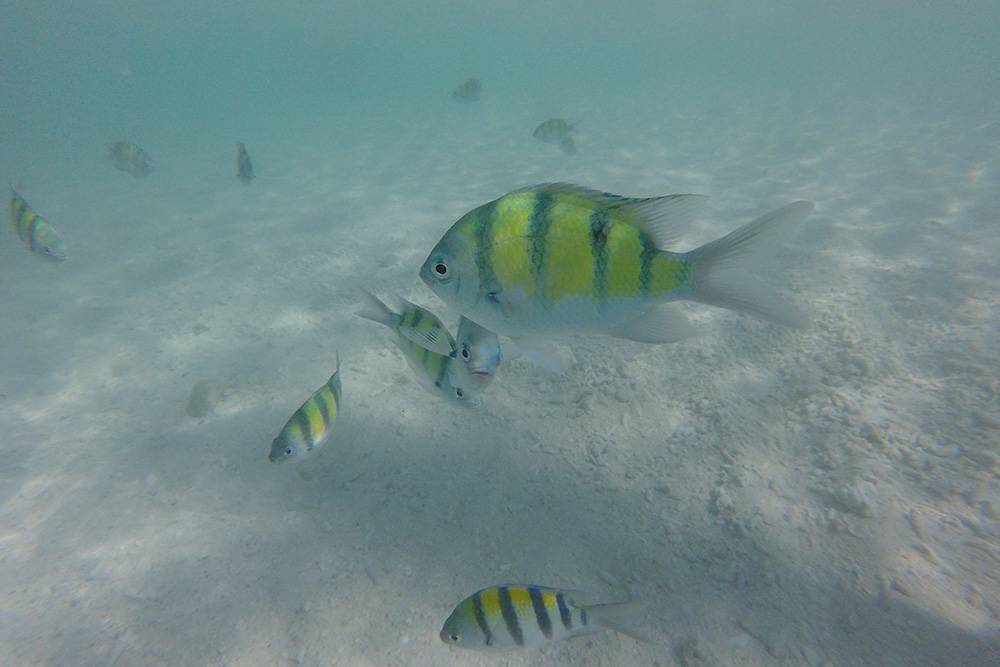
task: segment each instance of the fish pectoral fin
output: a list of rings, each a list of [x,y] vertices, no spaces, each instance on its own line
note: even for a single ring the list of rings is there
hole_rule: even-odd
[[[667,305],[660,305],[652,308],[642,315],[610,330],[609,334],[617,337],[644,343],[658,344],[674,342],[696,335],[698,331],[677,308]]]
[[[564,373],[572,364],[573,358],[572,352],[563,347],[532,338],[511,338],[513,349],[509,358],[523,357],[533,365],[544,370],[558,374]]]
[[[432,352],[447,356],[453,356],[456,349],[454,343],[446,337],[442,336],[438,330],[432,329],[422,331],[410,326],[400,326],[398,330],[399,334],[419,346]]]

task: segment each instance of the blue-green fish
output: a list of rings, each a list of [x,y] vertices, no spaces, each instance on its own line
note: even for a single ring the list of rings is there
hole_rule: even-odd
[[[380,300],[368,291],[360,290],[364,303],[357,315],[385,325],[397,334],[396,342],[421,385],[431,393],[463,407],[478,408],[481,404],[475,381],[466,369],[452,354],[455,349],[454,339],[437,316],[421,307],[405,301],[401,314],[394,312]],[[450,352],[446,354],[435,352],[431,348],[441,343],[437,341],[445,341]],[[426,332],[437,332],[431,336]]]
[[[559,145],[563,152],[570,154],[576,153],[576,146],[574,141],[572,135],[576,130],[576,123],[571,124],[565,118],[551,118],[544,121],[537,126],[533,132],[533,136],[543,142],[553,144]]]
[[[57,261],[64,261],[67,255],[63,241],[52,225],[34,211],[25,199],[19,195],[11,184],[11,197],[10,204],[11,222],[18,236],[32,251],[40,256]]]
[[[156,166],[145,151],[134,143],[123,141],[119,141],[109,144],[109,158],[116,168],[138,177],[145,176],[153,172]]]
[[[456,351],[454,355],[458,360],[464,364],[479,390],[484,389],[492,380],[502,358],[500,343],[496,334],[463,316],[460,321],[456,337]]]
[[[534,585],[505,584],[480,590],[459,603],[445,622],[439,636],[447,644],[465,649],[492,652],[497,652],[546,644],[578,636],[594,634],[608,627],[642,641],[652,641],[636,629],[644,608],[642,603],[632,602],[597,604],[585,604],[580,601],[581,593]]]
[[[340,358],[338,352],[336,370],[326,383],[311,396],[289,419],[277,437],[273,440],[269,457],[270,462],[281,462],[302,457],[329,440],[336,420],[340,411],[342,390],[340,372]]]
[[[677,300],[690,300],[745,312],[790,326],[802,323],[802,316],[746,271],[757,251],[768,249],[781,240],[783,233],[799,224],[814,206],[801,200],[769,213],[719,239],[688,252],[666,251],[684,223],[699,209],[704,198],[694,194],[635,199],[565,184],[544,184],[512,192],[462,215],[431,251],[420,270],[420,277],[440,298],[468,318],[497,333],[513,337],[553,333],[598,333],[651,343],[673,342],[692,334],[694,329],[666,303]],[[767,265],[757,261],[757,268],[767,271]]]
[[[237,175],[239,180],[245,184],[249,184],[255,176],[251,160],[243,142],[237,142]]]

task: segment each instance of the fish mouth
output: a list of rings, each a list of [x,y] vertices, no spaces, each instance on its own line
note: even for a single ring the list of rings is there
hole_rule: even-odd
[[[484,377],[488,377],[492,375],[493,374],[489,371],[477,370],[476,371],[472,371],[473,374],[477,376]]]

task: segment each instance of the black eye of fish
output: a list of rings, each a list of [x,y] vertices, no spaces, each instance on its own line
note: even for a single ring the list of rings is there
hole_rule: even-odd
[[[456,642],[460,639],[459,638],[457,634],[451,634],[450,637],[451,640],[455,642]]]
[[[291,455],[293,450],[292,449],[291,447],[287,447],[285,450],[285,454],[287,455]]]
[[[456,388],[456,393],[457,397],[461,398],[464,396],[464,392],[459,387],[457,390]]]
[[[444,276],[447,274],[448,270],[447,265],[442,262],[438,262],[434,267],[435,272],[439,275]]]
[[[470,356],[470,355],[469,351],[467,347],[463,347],[462,351],[462,355],[463,359],[468,360]]]

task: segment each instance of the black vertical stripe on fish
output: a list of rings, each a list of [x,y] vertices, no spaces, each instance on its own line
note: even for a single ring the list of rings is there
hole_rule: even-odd
[[[423,320],[423,310],[419,308],[414,308],[413,313],[411,319],[410,325],[414,330],[418,330],[419,323]]]
[[[440,366],[435,382],[435,386],[439,387],[443,386],[443,382],[448,369],[451,358],[441,355],[436,355]]]
[[[312,449],[313,437],[311,429],[311,425],[305,409],[301,409],[295,414],[295,418],[299,425],[304,441],[309,449]]]
[[[585,626],[588,625],[588,616],[587,612],[585,608],[580,608],[580,615],[581,625]]]
[[[529,221],[528,238],[531,267],[531,271],[535,284],[535,295],[544,298],[545,294],[545,264],[547,257],[547,238],[552,222],[552,208],[555,202],[553,195],[548,192],[537,192]]]
[[[481,597],[481,592],[476,592],[472,597],[473,608],[476,621],[480,629],[484,636],[485,643],[488,647],[493,644],[493,633],[486,619]]]
[[[648,295],[650,290],[650,285],[652,277],[652,262],[658,251],[651,238],[645,232],[639,232],[639,239],[642,246],[640,257],[639,284],[639,295]]]
[[[518,646],[524,646],[524,641],[523,634],[516,611],[513,605],[509,590],[505,585],[498,588],[498,594],[501,611],[504,620],[508,631]]]
[[[313,397],[318,408],[325,428],[328,428],[332,421],[330,411],[330,407],[327,398],[327,387],[324,387]]]
[[[571,630],[573,625],[572,620],[572,615],[566,603],[564,594],[560,592],[556,596],[557,605],[559,610],[561,620],[563,625],[566,630]]]
[[[27,229],[27,240],[30,244],[32,252],[37,250],[37,241],[36,234],[39,224],[40,219],[37,215],[33,215]]]
[[[476,246],[474,254],[478,272],[481,298],[487,294],[496,290],[496,277],[492,264],[492,228],[495,222],[498,199],[481,206],[476,213],[475,230],[475,238]]]
[[[603,303],[606,297],[607,279],[607,245],[609,225],[606,210],[599,208],[592,212],[590,219],[590,238],[592,255],[594,260],[594,271],[593,282],[595,298],[599,304]]]
[[[533,586],[528,588],[529,593],[538,625],[546,639],[552,638],[552,624],[541,592],[539,588]]]

